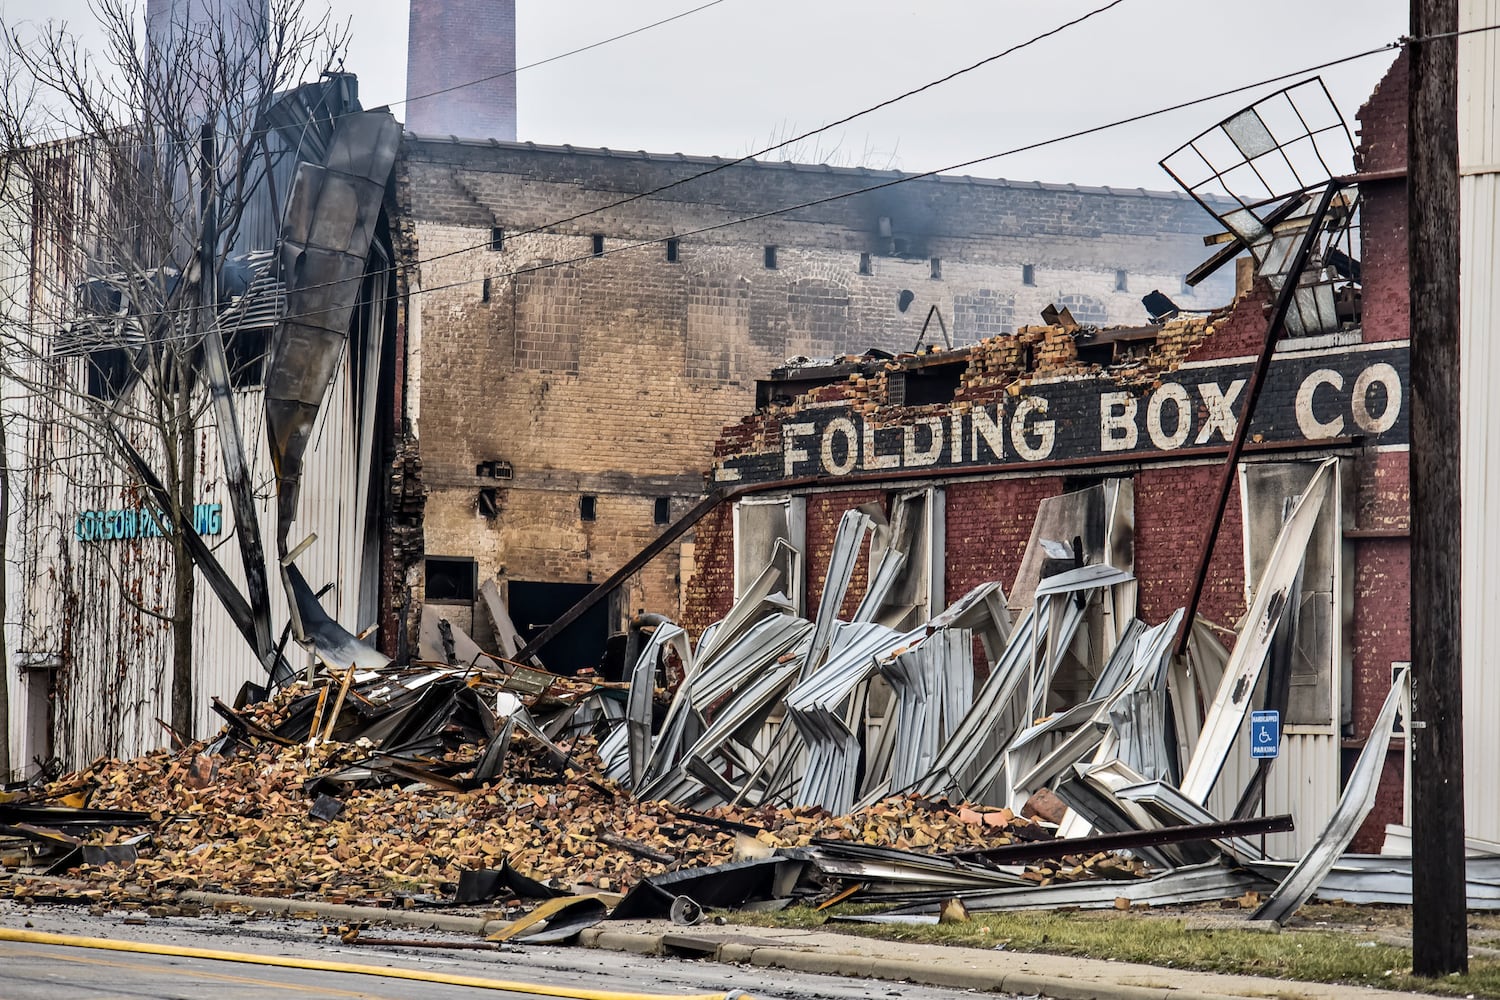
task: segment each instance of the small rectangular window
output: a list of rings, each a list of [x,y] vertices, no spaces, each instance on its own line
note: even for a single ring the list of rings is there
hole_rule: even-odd
[[[655,525],[667,525],[670,521],[670,497],[659,497],[654,500],[653,517]]]
[[[430,601],[460,603],[473,602],[477,588],[477,562],[471,558],[434,556],[425,559],[426,599]]]
[[[1121,292],[1128,291],[1127,270],[1120,269],[1115,271],[1115,290]]]
[[[500,505],[498,488],[486,487],[479,490],[477,496],[477,508],[480,514],[486,518],[492,520],[498,517]]]
[[[595,522],[597,514],[597,498],[593,495],[584,495],[580,497],[579,512],[580,520],[587,522]]]
[[[935,257],[930,259],[930,277],[935,280],[941,279],[942,275],[942,268],[940,258]]]
[[[504,229],[498,227],[492,227],[490,240],[489,249],[493,251],[502,251],[504,242]]]
[[[1022,268],[1022,281],[1024,286],[1036,286],[1035,268],[1033,264],[1024,264]]]
[[[867,252],[860,255],[859,266],[858,273],[862,275],[869,275],[872,273],[871,258],[871,254]]]
[[[778,265],[777,260],[777,247],[774,245],[766,245],[764,248],[764,267],[767,269],[776,269]]]
[[[482,302],[487,303],[491,301],[492,285],[492,279],[489,277],[484,277],[482,284]]]
[[[671,238],[666,241],[665,249],[666,255],[666,261],[670,263],[677,263],[679,260],[679,240],[675,238]]]
[[[605,250],[604,235],[600,233],[595,233],[592,237],[592,252],[594,256],[602,256]]]

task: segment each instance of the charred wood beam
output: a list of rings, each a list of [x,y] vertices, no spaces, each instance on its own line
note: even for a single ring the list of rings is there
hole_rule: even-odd
[[[1223,839],[1294,831],[1294,820],[1290,814],[1219,822],[1211,824],[1192,824],[1147,831],[1133,831],[1096,836],[1007,845],[991,848],[952,853],[951,857],[980,859],[997,863],[1021,863],[1058,858],[1070,855],[1158,846],[1175,843]]]
[[[1332,179],[1325,187],[1277,295],[1257,360],[1245,387],[1245,398],[1222,469],[1216,498],[1208,514],[1199,548],[1199,558],[1175,645],[1177,655],[1185,655],[1229,494],[1234,485],[1239,461],[1245,447],[1259,395],[1263,387],[1285,319],[1334,197],[1343,185]]]

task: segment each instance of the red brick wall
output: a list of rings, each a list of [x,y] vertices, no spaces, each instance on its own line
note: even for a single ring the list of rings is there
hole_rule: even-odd
[[[1195,572],[1208,501],[1216,489],[1221,467],[1215,465],[1145,469],[1135,477],[1135,563],[1139,583],[1138,614],[1148,625],[1164,621],[1187,601]],[[1239,490],[1232,490],[1224,514],[1198,613],[1218,625],[1232,627],[1245,610],[1243,545]]]
[[[722,503],[699,522],[694,531],[694,552],[695,570],[692,579],[684,582],[684,608],[681,623],[695,642],[709,624],[721,618],[733,603],[734,572],[733,559],[733,504]]]
[[[946,573],[944,587],[949,604],[979,584],[999,580],[1008,593],[1015,579],[1041,500],[1063,493],[1063,479],[1055,475],[991,481],[950,483],[945,487]]]

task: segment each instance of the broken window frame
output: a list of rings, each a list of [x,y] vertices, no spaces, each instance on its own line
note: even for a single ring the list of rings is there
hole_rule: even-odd
[[[786,541],[788,565],[781,566],[783,589],[795,614],[804,614],[806,605],[805,577],[806,497],[787,494],[743,498],[735,503],[732,511],[733,535],[734,597],[739,600],[765,567],[775,551],[777,538]],[[751,535],[770,530],[770,534],[751,545]]]

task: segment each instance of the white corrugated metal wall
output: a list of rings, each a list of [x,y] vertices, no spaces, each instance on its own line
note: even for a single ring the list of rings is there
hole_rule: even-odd
[[[1500,729],[1492,720],[1500,704],[1500,573],[1500,415],[1500,396],[1493,388],[1500,380],[1500,293],[1495,284],[1500,262],[1500,66],[1500,33],[1485,31],[1459,37],[1459,87],[1461,318],[1462,477],[1463,673],[1465,722],[1466,826],[1469,837],[1500,840],[1500,797],[1494,794],[1494,776],[1500,772]],[[1500,24],[1500,0],[1463,0],[1460,6],[1460,30]]]

